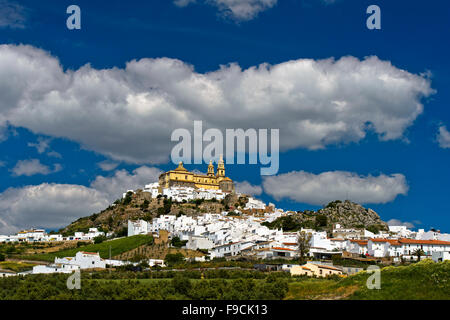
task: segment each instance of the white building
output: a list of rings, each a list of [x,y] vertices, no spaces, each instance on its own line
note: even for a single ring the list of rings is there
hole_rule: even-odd
[[[141,235],[141,234],[145,235],[152,231],[150,229],[150,224],[146,221],[145,220],[141,220],[133,221],[129,220],[128,223],[128,237],[136,235]]]
[[[72,273],[72,272],[80,269],[81,268],[77,265],[63,264],[55,264],[51,265],[42,265],[34,266],[32,272],[34,274],[42,274],[61,273]]]
[[[368,252],[368,246],[367,248],[368,241],[366,240],[359,240],[354,239],[350,240],[347,240],[346,248],[348,252],[361,255],[366,255]]]
[[[440,262],[448,260],[450,260],[450,252],[448,251],[442,251],[438,252],[433,252],[432,255],[432,260],[436,262]]]
[[[186,248],[189,249],[193,250],[202,249],[211,249],[214,247],[214,243],[212,241],[205,237],[197,236],[190,236],[188,241],[186,244]]]
[[[143,192],[146,192],[151,193],[152,198],[155,198],[160,194],[159,189],[159,183],[157,182],[149,184],[148,184],[144,186]]]
[[[234,242],[236,243],[230,243],[218,246],[215,247],[211,249],[210,254],[211,252],[211,258],[231,257],[234,256],[238,255],[241,251],[241,247],[242,243],[238,242]]]
[[[15,272],[7,270],[0,270],[0,278],[3,278],[12,276],[16,276],[17,274]]]
[[[372,239],[369,239],[367,243],[367,251],[370,256],[381,258],[384,257],[399,257],[403,254],[403,250],[402,245],[398,240],[394,239],[383,239],[376,238]]]
[[[81,269],[102,268],[106,268],[106,264],[104,260],[100,258],[99,253],[93,253],[80,251],[76,253],[75,257],[55,258],[55,263],[56,265],[60,264],[65,265],[65,264],[78,266]]]
[[[425,232],[424,229],[419,229],[419,231],[417,233],[415,238],[418,240],[434,240],[449,241],[450,243],[450,234],[446,233],[443,234],[437,231],[431,231]]]

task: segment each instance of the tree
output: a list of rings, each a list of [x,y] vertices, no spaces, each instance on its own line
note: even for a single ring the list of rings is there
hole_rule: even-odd
[[[376,225],[371,225],[369,226],[365,229],[375,234],[378,234],[380,230],[378,226]]]
[[[106,236],[100,235],[96,237],[94,237],[93,241],[94,239],[94,244],[99,244],[103,242],[107,239]]]
[[[315,218],[315,224],[316,228],[318,228],[322,227],[327,226],[327,216],[325,215],[317,215]]]
[[[5,255],[1,253],[0,254],[0,261],[5,261]]]
[[[165,258],[165,261],[167,265],[172,266],[178,263],[180,263],[184,261],[184,257],[183,254],[179,253],[175,253],[177,254],[167,254]]]
[[[144,210],[148,209],[150,203],[146,198],[143,203],[141,205],[141,209]]]
[[[177,217],[181,217],[182,215],[186,215],[183,210],[180,210],[177,215]]]
[[[304,262],[305,260],[306,255],[309,253],[310,247],[311,246],[310,241],[312,237],[311,233],[307,233],[302,231],[298,233],[298,251],[300,262]]]
[[[177,292],[183,295],[188,295],[188,294],[192,287],[192,284],[190,280],[186,277],[180,274],[177,274],[172,280],[172,285]]]
[[[123,200],[123,205],[127,205],[131,203],[129,202],[131,202],[133,193],[130,191],[129,193],[128,191],[124,199]]]
[[[425,254],[425,252],[421,249],[417,249],[413,252],[414,253],[412,254],[417,256],[417,260],[419,261],[421,260],[421,256],[424,256]]]
[[[173,237],[171,241],[172,246],[179,248],[180,248],[185,245],[186,245],[187,241],[185,240],[186,241],[181,241],[179,237]]]

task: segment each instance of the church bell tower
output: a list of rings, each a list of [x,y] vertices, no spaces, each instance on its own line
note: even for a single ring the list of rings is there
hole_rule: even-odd
[[[214,167],[211,159],[210,162],[208,166],[208,170],[207,175],[210,177],[214,177],[215,173],[214,171]]]
[[[220,157],[219,163],[218,161],[217,176],[220,177],[225,177],[225,168],[222,154]]]

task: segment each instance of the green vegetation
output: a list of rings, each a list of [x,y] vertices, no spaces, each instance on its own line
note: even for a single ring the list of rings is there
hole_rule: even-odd
[[[21,257],[29,260],[35,260],[53,262],[55,257],[62,257],[73,256],[79,251],[95,252],[99,252],[102,258],[109,258],[109,251],[111,246],[111,256],[115,256],[127,251],[129,251],[143,245],[147,244],[149,245],[153,243],[153,239],[151,236],[143,235],[139,235],[135,236],[129,237],[115,240],[107,241],[96,244],[92,244],[86,245],[71,249],[68,249],[52,253],[42,254],[38,254],[27,256]]]
[[[101,235],[96,237],[92,240],[94,240],[94,244],[99,244],[107,240],[107,238],[108,237],[104,236]]]
[[[297,231],[301,229],[302,228],[302,224],[295,220],[292,215],[288,215],[290,216],[281,217],[277,219],[272,222],[265,222],[261,224],[265,226],[266,226],[270,229],[279,229],[283,228],[284,231]]]
[[[381,270],[381,289],[368,290],[366,284],[369,274],[364,272],[345,278],[336,277],[326,278],[291,277],[287,272],[261,272],[253,270],[226,270],[222,269],[179,271],[146,271],[142,272],[122,271],[111,272],[106,271],[94,272],[82,272],[81,290],[68,290],[66,286],[67,274],[37,275],[19,276],[0,279],[0,299],[98,299],[102,300],[117,299],[235,299],[370,299],[378,300],[393,299],[419,299],[423,300],[440,299],[450,300],[450,261],[435,263],[429,260],[425,260],[406,266],[386,267]]]
[[[170,279],[138,279],[114,280],[92,279],[88,274],[82,273],[81,290],[68,290],[66,286],[67,275],[60,274],[44,275],[32,275],[25,277],[12,277],[0,279],[0,300],[4,299],[21,300],[27,299],[40,300],[47,299],[51,300],[94,299],[106,300],[113,299],[145,299],[152,300],[173,299],[197,299],[201,300],[212,299],[216,300],[243,299],[283,299],[287,293],[288,287],[287,280],[269,274],[265,279],[240,278],[234,279],[191,279],[187,274],[178,273]]]
[[[407,266],[392,266],[381,269],[381,289],[368,289],[366,284],[369,274],[364,272],[342,279],[312,279],[296,281],[292,281],[289,286],[289,292],[286,299],[344,299],[367,300],[390,300],[394,299],[403,300],[419,300],[450,299],[450,261],[435,263],[430,260],[424,260]]]
[[[299,234],[297,244],[298,242],[299,259],[302,264],[305,260],[306,256],[309,252],[310,248],[310,243],[312,236],[310,233],[300,232]]]
[[[127,192],[127,193],[122,202],[123,205],[129,205],[131,203],[132,199],[132,197],[133,193],[131,192]]]
[[[382,230],[384,229],[383,226],[377,225],[369,225],[371,226],[367,226],[366,229],[367,230],[375,234],[377,234]]]
[[[34,265],[34,264],[20,262],[8,261],[2,261],[4,262],[0,262],[0,269],[6,270],[10,270],[16,272],[22,272],[24,271],[31,270]]]
[[[184,260],[184,255],[180,253],[176,253],[174,254],[167,254],[165,258],[165,261],[168,266],[174,266],[174,265],[182,263]]]
[[[333,201],[329,203],[324,207],[326,208],[337,208],[337,205],[342,203],[342,201],[340,200],[337,200]]]
[[[179,237],[173,237],[171,241],[171,245],[177,248],[181,248],[181,247],[185,246],[188,241],[187,240],[181,241]]]
[[[333,265],[337,266],[348,267],[364,268],[365,270],[369,265],[373,265],[377,264],[375,262],[371,260],[367,261],[351,259],[347,258],[343,258],[339,255],[333,255],[332,258]]]
[[[318,214],[320,215],[316,215],[315,220],[315,225],[316,229],[317,229],[328,226],[327,225],[327,216],[322,214]]]

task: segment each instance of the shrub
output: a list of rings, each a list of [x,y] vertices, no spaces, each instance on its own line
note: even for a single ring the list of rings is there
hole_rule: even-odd
[[[94,244],[99,244],[103,242],[107,239],[106,236],[100,235],[94,238]]]
[[[179,253],[175,253],[177,254],[167,254],[165,258],[165,261],[167,265],[172,266],[176,264],[180,263],[184,261],[184,258],[183,254]]]

